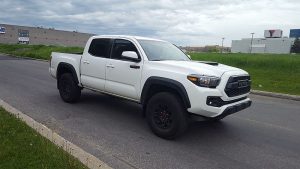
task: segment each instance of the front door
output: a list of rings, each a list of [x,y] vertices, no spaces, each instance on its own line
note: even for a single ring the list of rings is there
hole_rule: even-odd
[[[107,60],[106,69],[106,78],[105,91],[121,96],[136,100],[138,99],[138,94],[140,91],[140,86],[142,66],[143,61],[142,60],[138,62],[131,61],[121,56],[123,51],[133,51],[139,53],[136,47],[131,41],[123,39],[115,39],[112,49],[111,58]],[[139,58],[141,58],[139,54]]]

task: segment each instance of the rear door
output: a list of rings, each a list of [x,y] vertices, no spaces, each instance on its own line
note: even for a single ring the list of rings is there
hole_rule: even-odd
[[[137,49],[133,42],[123,39],[115,39],[112,49],[111,58],[107,61],[106,70],[106,80],[105,89],[106,91],[117,95],[136,100],[138,99],[138,93],[140,89],[141,74],[142,68],[142,64],[143,62]],[[123,51],[133,51],[137,53],[141,61],[137,62],[131,61],[121,56]]]
[[[81,82],[84,87],[92,88],[95,89],[100,90],[104,90],[105,84],[106,68],[106,64],[109,57],[112,43],[112,40],[108,38],[99,38],[97,39],[93,39],[90,44],[90,46],[88,50],[88,52],[85,52],[81,60]]]

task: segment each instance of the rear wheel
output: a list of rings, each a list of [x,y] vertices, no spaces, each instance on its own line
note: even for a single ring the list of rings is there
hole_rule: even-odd
[[[173,139],[181,135],[185,131],[188,126],[187,115],[187,113],[181,101],[178,97],[177,95],[170,93],[166,92],[162,92],[156,94],[149,99],[146,109],[146,114],[148,123],[152,131],[158,136],[167,139]]]
[[[70,103],[74,103],[74,102],[78,101],[81,95],[81,89],[75,81],[74,77],[69,73],[65,73],[60,76],[58,86],[60,95],[63,101]]]

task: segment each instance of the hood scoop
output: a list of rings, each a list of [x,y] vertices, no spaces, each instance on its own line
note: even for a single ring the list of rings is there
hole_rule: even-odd
[[[217,62],[207,61],[196,61],[194,62],[201,63],[202,63],[214,66],[218,66],[218,63]]]

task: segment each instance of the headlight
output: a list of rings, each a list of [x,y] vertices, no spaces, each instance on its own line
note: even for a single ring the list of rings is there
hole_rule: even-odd
[[[195,84],[202,87],[215,88],[219,85],[220,81],[220,78],[218,77],[212,76],[200,75],[196,75],[192,74],[194,75],[188,75],[187,78],[189,80]]]

